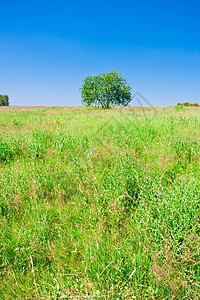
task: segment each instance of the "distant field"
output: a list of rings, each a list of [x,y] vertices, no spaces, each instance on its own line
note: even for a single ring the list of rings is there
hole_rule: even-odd
[[[135,107],[115,108],[105,111],[100,109],[79,107],[0,107],[0,277],[0,299],[195,299],[199,299],[200,291],[200,109],[179,107]]]

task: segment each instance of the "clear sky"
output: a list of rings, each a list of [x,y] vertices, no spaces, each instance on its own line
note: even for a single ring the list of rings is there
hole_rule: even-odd
[[[37,0],[0,0],[0,94],[8,94],[11,105],[81,105],[80,89],[83,80],[86,76],[114,70],[121,72],[128,80],[129,84],[133,87],[133,93],[138,91],[153,105],[174,105],[178,102],[190,101],[200,103],[200,0],[180,1],[173,0],[164,1],[158,0],[131,1],[103,0],[99,1]]]

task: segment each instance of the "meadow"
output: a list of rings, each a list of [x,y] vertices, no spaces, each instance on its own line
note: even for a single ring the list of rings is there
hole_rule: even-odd
[[[199,299],[200,289],[200,109],[193,107],[128,107],[103,110],[97,108],[71,107],[1,107],[0,112],[0,299],[164,299]]]

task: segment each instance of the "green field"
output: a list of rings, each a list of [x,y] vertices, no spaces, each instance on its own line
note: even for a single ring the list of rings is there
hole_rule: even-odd
[[[79,107],[9,107],[0,109],[0,275],[0,299],[164,299],[199,299],[200,291],[200,113],[200,108],[169,107],[139,108],[135,107],[115,108],[107,110]]]

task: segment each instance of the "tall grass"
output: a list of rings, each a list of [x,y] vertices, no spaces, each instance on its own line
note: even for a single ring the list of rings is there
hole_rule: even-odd
[[[199,247],[200,237],[200,216],[199,212],[200,198],[200,117],[198,108],[173,107],[169,108],[117,108],[106,111],[93,108],[68,108],[60,107],[17,108],[0,108],[0,243],[0,299],[199,299],[200,289]]]

